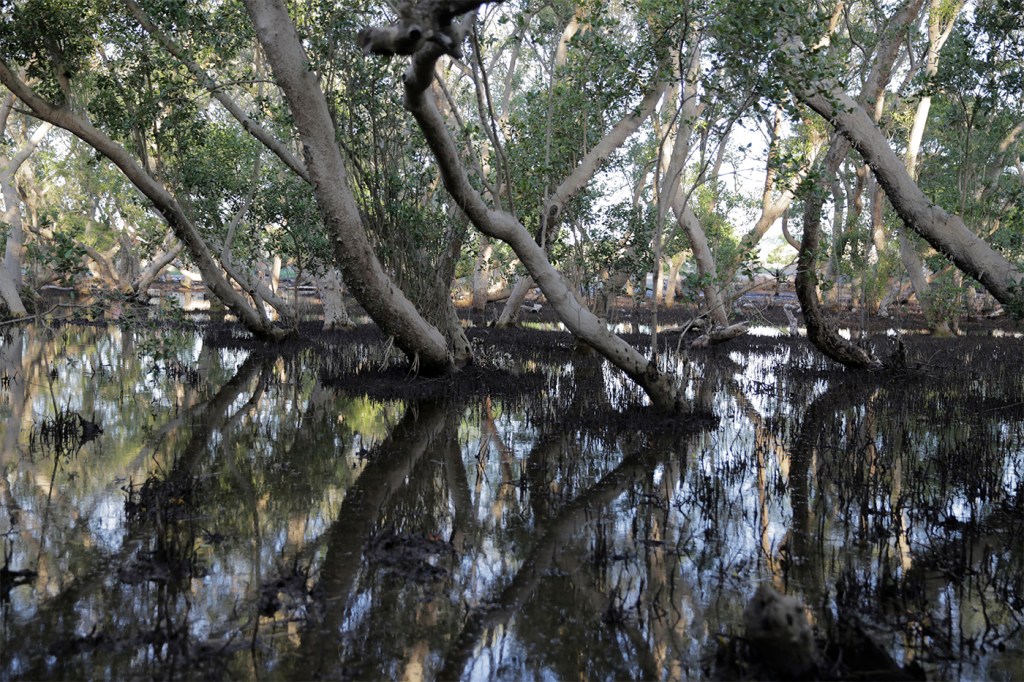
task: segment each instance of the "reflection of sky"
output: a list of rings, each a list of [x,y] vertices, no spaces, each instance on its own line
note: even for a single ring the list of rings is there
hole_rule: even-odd
[[[255,374],[224,412],[192,452],[183,451],[203,422],[189,410],[208,401],[246,363],[247,353],[204,348],[197,335],[171,339],[149,351],[125,352],[125,336],[84,328],[46,346],[56,379],[33,384],[29,406],[36,424],[53,415],[53,402],[101,422],[105,434],[58,464],[52,489],[53,454],[37,445],[30,453],[28,432],[18,434],[22,461],[3,464],[11,500],[1,504],[21,510],[12,534],[12,568],[40,568],[39,583],[11,591],[10,621],[22,629],[54,617],[52,599],[84,577],[78,566],[92,561],[104,567],[73,601],[80,636],[113,624],[126,631],[152,624],[159,607],[184,622],[194,640],[236,636],[253,623],[252,600],[262,586],[295,566],[311,566],[314,582],[327,553],[327,537],[349,487],[372,461],[358,455],[372,453],[402,416],[402,407],[313,392],[311,370],[279,381],[281,367],[258,402],[252,400],[258,382]],[[730,353],[733,388],[715,394],[716,427],[686,440],[678,452],[662,458],[639,489],[625,491],[608,504],[588,508],[558,551],[553,571],[574,571],[603,599],[633,606],[628,622],[651,641],[658,636],[662,610],[676,620],[681,636],[673,655],[693,663],[705,655],[715,633],[736,631],[746,596],[771,573],[764,547],[777,560],[783,547],[793,547],[794,507],[787,490],[792,445],[807,406],[828,389],[823,379],[808,389],[789,383],[784,367],[814,362],[786,348],[763,354]],[[458,529],[466,534],[466,550],[450,561],[434,556],[429,561],[452,570],[442,587],[403,585],[402,604],[421,604],[437,589],[444,608],[489,605],[526,562],[541,530],[638,447],[654,447],[644,433],[631,433],[608,442],[557,420],[577,368],[570,364],[549,369],[550,388],[531,412],[495,399],[492,440],[480,405],[465,407],[456,437],[473,507],[460,511],[446,487],[444,453],[428,449],[404,488],[420,494],[442,488],[437,510],[404,501],[420,517],[438,514],[428,525],[446,539]],[[896,538],[856,545],[858,510],[827,477],[843,449],[862,455],[871,443],[880,464],[930,462],[950,446],[939,426],[917,419],[904,424],[913,450],[892,454],[880,404],[872,408],[875,436],[861,435],[870,412],[862,405],[834,417],[826,448],[815,451],[807,481],[811,533],[829,551],[832,571],[848,564],[865,575],[897,554]],[[198,572],[168,604],[160,605],[162,589],[154,582],[125,583],[117,572],[154,550],[152,525],[135,528],[125,520],[125,485],[168,474],[182,457],[193,457],[192,472],[202,483],[192,534],[178,538],[198,561]],[[519,630],[531,619],[516,612],[478,645],[479,655],[465,672],[472,680],[491,676],[553,678],[554,670],[530,666],[534,638]],[[395,601],[375,569],[364,563],[354,593],[330,600],[331,608],[345,609],[341,627],[353,638],[340,647],[355,657],[361,644],[355,633],[377,633],[392,626],[383,606]],[[1021,485],[1024,456],[1019,424],[995,423],[1002,444],[1001,494],[1011,500]],[[963,523],[977,518],[986,504],[952,483],[942,500],[949,515]],[[204,381],[190,389],[153,368],[157,356],[204,369]],[[606,402],[614,406],[637,400],[638,389],[602,362]],[[909,542],[915,556],[933,545],[937,531],[904,509]],[[884,523],[893,516],[892,490],[882,487],[865,498],[871,519]],[[303,604],[260,626],[274,652],[291,647],[280,634]],[[523,481],[531,455],[545,466],[537,499]],[[820,591],[796,566],[790,589],[799,594]],[[961,594],[941,593],[958,617],[972,607]],[[693,363],[686,391],[693,397],[707,369]],[[381,647],[399,657],[408,648],[399,631]],[[599,539],[608,543],[605,565],[594,558]],[[456,529],[456,513],[466,511],[472,523]],[[552,448],[543,459],[534,452],[542,442]],[[353,537],[351,551],[359,551],[365,539]],[[267,666],[278,665],[274,653],[266,653]],[[428,669],[443,651],[432,649]],[[546,509],[553,518],[538,518],[536,509]],[[7,667],[0,675],[16,676],[17,667]],[[391,491],[391,500],[403,501],[402,491]],[[387,507],[390,517],[410,512]],[[528,603],[523,609],[555,607]]]

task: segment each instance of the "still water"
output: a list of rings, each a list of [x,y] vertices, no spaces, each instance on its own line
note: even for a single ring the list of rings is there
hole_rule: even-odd
[[[519,356],[481,338],[477,344],[483,368],[503,372],[526,391],[450,391],[404,399],[374,400],[356,390],[347,373],[380,365],[380,347],[359,344],[311,346],[284,356],[208,342],[200,332],[105,327],[7,329],[0,351],[0,537],[5,555],[0,584],[0,679],[85,678],[685,679],[737,674],[731,654],[742,639],[744,609],[762,582],[803,600],[821,643],[821,677],[842,674],[842,656],[876,656],[875,671],[915,670],[933,679],[1015,679],[1024,674],[1024,389],[1018,341],[981,339],[946,366],[929,354],[920,368],[886,379],[832,372],[801,342],[763,338],[678,363],[690,400],[715,416],[696,425],[622,417],[637,393],[592,356]],[[835,640],[839,631],[855,633],[857,645]]]

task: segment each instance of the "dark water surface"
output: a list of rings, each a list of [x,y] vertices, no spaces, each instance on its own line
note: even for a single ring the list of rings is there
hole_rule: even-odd
[[[382,346],[335,339],[280,357],[191,331],[31,327],[7,332],[0,349],[0,544],[0,679],[45,678],[674,679],[757,674],[742,662],[743,611],[758,585],[766,582],[806,603],[820,643],[819,677],[917,675],[937,679],[1019,679],[1024,673],[1024,366],[1019,339],[961,338],[952,354],[935,339],[912,344],[914,368],[881,376],[837,372],[799,341],[752,338],[675,364],[693,403],[713,413],[715,420],[646,420],[635,390],[591,356],[574,355],[561,334],[521,352],[479,332],[480,373],[499,376],[493,388],[428,390],[409,379],[404,398],[371,399]]]

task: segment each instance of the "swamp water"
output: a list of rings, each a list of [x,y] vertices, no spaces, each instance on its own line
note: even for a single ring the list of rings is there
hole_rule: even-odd
[[[938,340],[912,339],[912,369],[883,376],[838,372],[800,341],[750,337],[677,363],[691,401],[712,418],[656,420],[639,408],[640,395],[594,357],[575,355],[565,334],[472,330],[482,362],[458,385],[409,379],[380,355],[384,344],[371,333],[315,338],[280,357],[230,332],[67,326],[6,331],[0,350],[0,543],[0,679],[44,678],[675,679],[759,674],[743,658],[743,612],[759,584],[768,583],[806,603],[819,643],[819,677],[1019,679],[1024,673],[1024,389],[1019,340],[963,338],[953,355]]]

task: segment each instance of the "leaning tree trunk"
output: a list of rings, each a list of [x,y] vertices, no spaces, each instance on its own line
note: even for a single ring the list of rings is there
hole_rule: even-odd
[[[281,0],[245,0],[245,4],[276,80],[287,100],[303,145],[307,169],[324,223],[330,233],[336,259],[349,290],[384,333],[394,338],[396,344],[423,373],[440,374],[450,371],[454,365],[447,341],[440,331],[424,319],[404,294],[388,277],[373,251],[347,178],[347,173],[335,137],[335,130],[326,99],[285,6]]]
[[[999,301],[1007,306],[1021,305],[1024,274],[1020,269],[969,229],[960,217],[949,213],[930,201],[909,174],[904,164],[891,148],[878,126],[861,106],[837,87],[829,88],[822,94],[820,86],[793,88],[798,98],[828,120],[853,146],[873,170],[894,209],[907,227],[919,234],[934,248],[948,258],[962,271],[983,285]]]
[[[458,150],[437,109],[432,93],[428,95],[436,63],[444,51],[438,44],[432,42],[423,45],[412,55],[412,62],[405,76],[406,106],[416,119],[439,166],[444,183],[452,197],[477,228],[489,237],[503,241],[510,246],[530,273],[565,326],[576,336],[595,349],[642,387],[657,409],[674,413],[680,409],[681,403],[674,381],[635,349],[610,331],[600,319],[580,304],[568,282],[551,264],[544,250],[522,224],[508,212],[489,209],[466,175]],[[434,12],[440,9],[440,4],[433,6]]]
[[[949,336],[953,333],[947,320],[940,317],[926,273],[923,261],[917,251],[915,244],[903,229],[899,229],[899,251],[925,318],[935,335]],[[956,17],[962,5],[962,0],[957,3],[954,12],[950,13],[948,22],[944,27],[942,18],[950,9],[938,0],[931,0],[929,9],[928,30],[929,42],[925,75],[930,79],[937,75],[940,50],[950,35]],[[918,156],[931,105],[931,95],[926,92],[919,100],[909,135],[905,157],[905,164],[910,178],[916,182]]]
[[[590,182],[605,160],[629,138],[654,111],[665,89],[665,85],[659,82],[643,99],[634,110],[618,121],[597,144],[590,149],[576,167],[545,200],[541,218],[541,234],[537,237],[546,246],[557,238],[559,215],[567,202],[577,194]],[[506,326],[514,322],[527,293],[533,284],[527,275],[518,280],[497,322],[497,327]]]
[[[4,61],[0,60],[0,81],[31,109],[37,117],[66,130],[85,142],[119,168],[126,178],[150,200],[177,236],[185,245],[200,271],[205,285],[238,316],[239,320],[253,333],[269,339],[282,339],[288,332],[262,318],[252,304],[226,281],[208,246],[195,225],[174,196],[157,180],[141,167],[127,150],[83,117],[64,107],[57,107],[41,97],[18,77]]]
[[[166,249],[155,256],[151,262],[139,272],[138,277],[133,280],[131,285],[134,299],[146,300],[149,288],[160,274],[180,253],[184,247],[183,243],[175,238],[173,234],[169,234],[171,241],[169,245],[166,238],[164,242]]]

